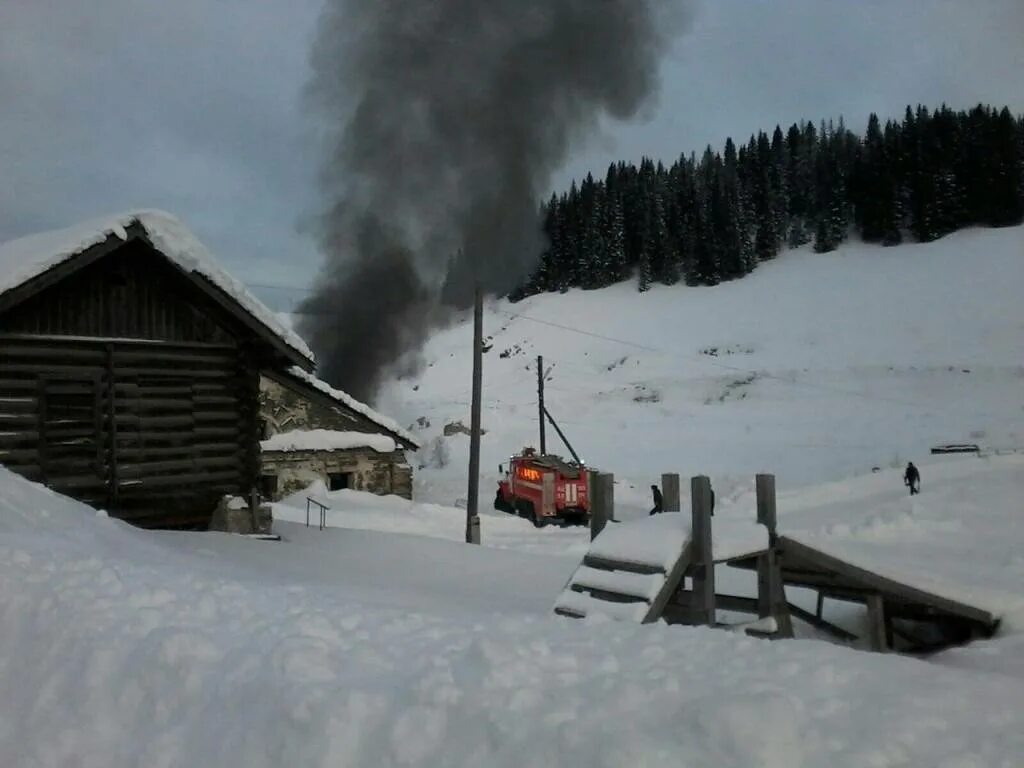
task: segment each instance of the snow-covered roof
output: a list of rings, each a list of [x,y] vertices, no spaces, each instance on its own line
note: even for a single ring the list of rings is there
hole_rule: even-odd
[[[136,223],[142,227],[154,247],[174,264],[186,272],[200,275],[225,293],[256,320],[293,350],[311,362],[315,357],[303,340],[250,292],[243,284],[225,271],[200,241],[177,219],[169,214],[154,209],[124,213],[83,223],[64,229],[37,234],[0,244],[0,295],[19,286],[114,236],[127,240],[127,229]]]
[[[396,450],[396,443],[393,438],[380,434],[318,429],[311,430],[295,430],[275,435],[261,442],[261,450],[266,451],[279,451],[283,452],[302,451],[324,451],[347,450],[359,448],[369,448],[379,453],[390,453]]]
[[[397,422],[381,414],[342,391],[335,388],[295,365],[288,370],[288,374],[296,378],[346,407],[362,415],[379,426],[403,440],[418,447],[418,442],[412,434],[402,428]]]

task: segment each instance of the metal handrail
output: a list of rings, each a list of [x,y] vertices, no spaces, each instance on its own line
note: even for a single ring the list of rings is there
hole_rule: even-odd
[[[319,507],[320,513],[319,530],[323,531],[326,526],[326,512],[329,508],[328,506],[317,500],[307,496],[306,521],[306,527],[308,528],[310,524],[310,505],[314,504]]]

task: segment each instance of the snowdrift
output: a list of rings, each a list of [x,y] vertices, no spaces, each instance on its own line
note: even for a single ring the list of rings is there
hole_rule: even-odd
[[[338,530],[321,533],[285,523],[280,544],[224,535],[139,532],[0,469],[0,752],[5,766],[349,766],[752,765],[763,766],[1012,765],[1024,751],[1024,694],[1015,678],[951,669],[804,641],[770,643],[712,630],[572,622],[543,615],[562,577],[564,561],[407,536]],[[529,590],[552,589],[536,612],[514,596]],[[387,580],[382,576],[413,556],[416,568]],[[377,593],[363,575],[376,564]],[[559,564],[540,576],[542,560]],[[428,586],[414,590],[416,570]]]

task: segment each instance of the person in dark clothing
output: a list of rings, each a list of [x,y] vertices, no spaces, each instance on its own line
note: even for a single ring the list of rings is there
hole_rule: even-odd
[[[909,462],[906,469],[904,477],[905,485],[909,487],[911,496],[919,493],[920,483],[920,475],[918,470],[912,462]]]
[[[663,512],[663,499],[661,491],[656,485],[651,485],[654,506],[650,512],[650,515],[654,515]]]

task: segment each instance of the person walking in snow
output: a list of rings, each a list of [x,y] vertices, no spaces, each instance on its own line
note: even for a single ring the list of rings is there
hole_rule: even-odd
[[[663,498],[660,489],[655,485],[651,485],[654,506],[650,512],[650,515],[654,515],[663,512]]]
[[[904,477],[905,485],[909,487],[911,496],[919,493],[920,481],[920,475],[918,470],[912,462],[908,462]]]

